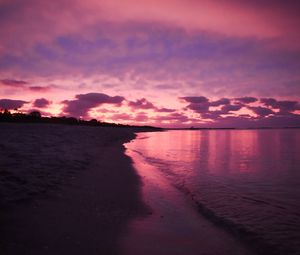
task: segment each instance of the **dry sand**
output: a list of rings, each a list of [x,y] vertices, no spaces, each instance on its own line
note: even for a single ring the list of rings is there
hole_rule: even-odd
[[[143,214],[145,210],[139,194],[140,181],[133,168],[129,157],[125,157],[123,143],[135,137],[133,132],[125,129],[58,125],[26,124],[0,124],[0,201],[1,205],[0,232],[0,253],[4,255],[17,254],[33,255],[38,254],[120,254],[118,243],[119,236],[126,231],[128,222],[133,218]]]

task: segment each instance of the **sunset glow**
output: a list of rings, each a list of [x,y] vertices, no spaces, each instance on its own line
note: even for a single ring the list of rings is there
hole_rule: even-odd
[[[297,1],[255,1],[233,0],[226,1],[190,0],[185,1],[173,0],[158,1],[154,0],[139,1],[135,0],[114,1],[110,0],[76,0],[71,2],[66,0],[49,1],[27,0],[0,0],[0,109],[18,110],[25,113],[35,110],[40,111],[43,116],[68,116],[117,123],[166,127],[291,127],[300,126],[300,35],[299,31],[300,19],[298,14],[300,5]]]

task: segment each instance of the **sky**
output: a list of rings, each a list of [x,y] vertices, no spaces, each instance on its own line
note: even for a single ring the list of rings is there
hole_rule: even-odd
[[[0,0],[0,109],[16,110],[26,113],[37,110],[44,116],[65,116],[126,124],[149,125],[164,127],[274,127],[300,126],[300,2],[292,0],[124,0],[59,0],[51,1],[29,0]]]

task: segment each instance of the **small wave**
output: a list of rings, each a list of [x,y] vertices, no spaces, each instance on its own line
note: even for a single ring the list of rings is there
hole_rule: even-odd
[[[141,140],[151,138],[148,136],[139,136],[137,139]]]
[[[204,195],[210,195],[204,199],[199,193],[200,187],[194,186],[190,187],[190,180],[186,180],[185,172],[181,172],[181,167],[187,167],[183,163],[172,160],[149,157],[146,152],[137,150],[131,150],[140,155],[148,163],[157,169],[168,179],[171,184],[181,192],[186,195],[195,206],[200,214],[210,221],[230,234],[253,250],[257,254],[282,255],[291,254],[296,255],[295,249],[287,244],[283,244],[278,240],[285,241],[285,234],[273,241],[274,233],[282,228],[268,229],[273,232],[269,234],[267,229],[268,227],[266,224],[261,226],[259,222],[266,215],[259,211],[255,213],[253,208],[263,208],[266,210],[276,211],[274,206],[286,211],[287,209],[275,201],[273,202],[253,196],[254,197],[243,195],[240,189],[232,189],[231,182],[227,183],[223,180],[219,180],[216,176],[211,177],[207,175],[202,176],[201,183],[202,186],[201,191]],[[253,204],[252,210],[252,212],[246,212],[242,206],[239,208],[235,206],[243,205],[242,200]],[[276,219],[271,220],[272,224],[280,223]],[[241,210],[237,219],[234,212]],[[211,193],[212,183],[214,188],[215,192]],[[230,203],[231,199],[237,200],[235,203]],[[251,213],[254,218],[244,218],[250,217]],[[279,212],[284,214],[287,212]],[[249,213],[247,216],[245,213]]]
[[[244,199],[258,203],[264,204],[271,205],[271,204],[265,201],[252,198],[243,196],[240,198]]]
[[[182,185],[175,185],[175,187],[189,197],[197,207],[199,213],[207,219],[212,222],[217,226],[222,228],[226,231],[234,236],[246,245],[252,250],[259,254],[266,255],[264,254],[273,255],[290,254],[288,253],[284,253],[280,252],[278,246],[271,244],[266,240],[264,240],[261,236],[250,230],[245,226],[241,224],[238,224],[227,218],[219,215],[212,209],[198,199],[197,196],[186,187]]]

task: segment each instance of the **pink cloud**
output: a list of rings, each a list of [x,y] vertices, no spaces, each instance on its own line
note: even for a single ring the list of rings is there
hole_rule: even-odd
[[[136,116],[135,114],[134,121],[141,122],[147,122],[149,119],[148,115],[146,114],[148,113],[142,112],[138,113]]]
[[[187,122],[191,122],[198,123],[202,121],[199,119],[191,118],[185,115],[184,113],[180,112],[174,112],[176,113],[171,113],[167,115],[161,116],[157,116],[153,118],[153,119],[158,126],[173,127],[182,127],[191,124],[187,124]]]
[[[137,23],[155,23],[186,30],[190,32],[197,31],[205,31],[233,36],[265,38],[280,38],[286,42],[292,41],[295,45],[299,40],[298,28],[300,23],[298,13],[299,5],[296,0],[293,5],[277,1],[271,4],[265,4],[258,1],[240,1],[230,0],[226,1],[194,0],[187,1],[175,0],[160,1],[156,0],[146,0],[142,1],[134,0],[113,1],[109,0],[88,0],[84,1],[74,0],[71,6],[67,0],[48,1],[29,0],[25,1],[12,0],[2,3],[2,7],[6,7],[7,14],[2,17],[0,25],[0,35],[2,39],[2,47],[11,48],[10,43],[15,47],[27,47],[38,42],[50,42],[53,38],[68,34],[86,34],[91,35],[110,23],[123,24],[130,22]]]
[[[291,5],[277,2],[270,4],[266,4],[256,1],[252,2],[231,0],[227,1],[193,0],[189,1],[171,0],[160,1],[147,0],[143,1],[133,0],[125,0],[121,2],[107,1],[102,1],[98,6],[103,8],[107,15],[107,19],[116,22],[123,22],[129,20],[144,22],[154,21],[180,27],[189,30],[200,30],[211,31],[228,35],[240,36],[244,36],[248,37],[253,36],[262,38],[279,37],[287,34],[293,37],[293,32],[297,31],[297,25],[299,25],[299,19],[296,10],[300,5],[296,3]],[[95,1],[88,1],[83,5],[91,7]]]
[[[285,83],[296,82],[299,78],[297,64],[291,68],[283,68],[280,62],[275,71],[263,67],[273,65],[272,56],[284,62],[289,62],[290,56],[284,52],[270,54],[270,45],[282,40],[297,43],[292,38],[299,35],[298,28],[299,18],[295,11],[299,5],[275,2],[267,5],[256,1],[210,1],[206,0],[190,1],[169,0],[163,1],[138,1],[134,0],[114,1],[102,0],[73,1],[71,6],[67,0],[49,1],[40,1],[34,0],[22,1],[13,0],[4,2],[3,7],[6,11],[0,20],[1,56],[3,56],[3,64],[9,73],[24,74],[16,77],[26,77],[29,73],[35,77],[63,76],[66,81],[77,75],[87,76],[93,74],[109,75],[120,80],[119,85],[106,81],[99,85],[106,89],[115,89],[116,93],[121,93],[117,89],[125,91],[129,89],[151,90],[158,89],[174,89],[174,93],[193,90],[192,93],[205,90],[206,96],[228,97],[245,95],[275,96],[286,92],[291,97],[299,92],[299,86],[292,84],[290,90],[285,89]],[[138,77],[135,85],[124,84],[122,79],[128,74]],[[30,91],[40,92],[47,91],[45,87],[31,86]],[[144,78],[153,79],[148,83],[138,83]],[[199,80],[199,85],[193,87],[188,85]],[[270,63],[262,63],[262,59],[269,60]],[[74,91],[74,93],[86,93],[86,91]],[[296,70],[292,78],[292,70]],[[292,54],[295,59],[299,56]],[[257,67],[260,63],[262,68]]]
[[[118,113],[114,114],[109,118],[113,121],[122,121],[126,120],[126,121],[134,119],[132,118],[134,117],[130,114],[124,113]]]
[[[68,115],[75,117],[82,117],[84,118],[89,117],[87,112],[93,108],[94,108],[103,104],[109,104],[120,105],[121,103],[125,98],[120,96],[114,96],[112,97],[102,93],[89,93],[85,94],[80,94],[75,96],[76,100],[66,100],[62,102],[65,105],[63,109],[63,112]]]
[[[160,113],[169,113],[177,111],[175,110],[177,109],[165,108],[157,108],[156,107],[155,112]]]
[[[104,97],[99,95],[93,99],[89,92],[93,91],[99,94],[103,91],[106,96],[115,94],[120,95],[118,100],[128,98],[132,100],[124,102],[125,111],[134,111],[134,116],[140,110],[147,112],[148,121],[154,116],[172,118],[176,122],[176,115],[170,115],[166,113],[178,113],[179,103],[176,99],[179,95],[203,95],[181,97],[181,102],[186,104],[185,110],[194,117],[218,120],[228,115],[239,115],[242,111],[266,116],[269,111],[258,107],[268,108],[281,115],[295,113],[299,110],[299,73],[300,17],[298,13],[300,4],[295,1],[258,1],[234,0],[222,1],[200,0],[167,0],[163,1],[153,0],[140,1],[136,0],[115,1],[111,0],[74,0],[71,5],[69,0],[48,1],[32,0],[11,0],[0,2],[0,61],[1,77],[9,77],[0,81],[0,96],[4,98],[22,94],[22,99],[33,102],[35,98],[43,98],[47,92],[47,98],[59,102],[67,98],[62,105],[51,105],[57,113],[62,106],[66,114],[89,117],[89,111],[94,117],[94,108],[107,103],[119,106],[111,101],[104,103]],[[269,103],[256,100],[262,97],[270,98]],[[57,91],[55,86],[43,84],[60,84],[61,91]],[[145,118],[142,113],[138,119]],[[73,95],[77,95],[75,99],[70,99]],[[102,112],[108,116],[109,112]]]

